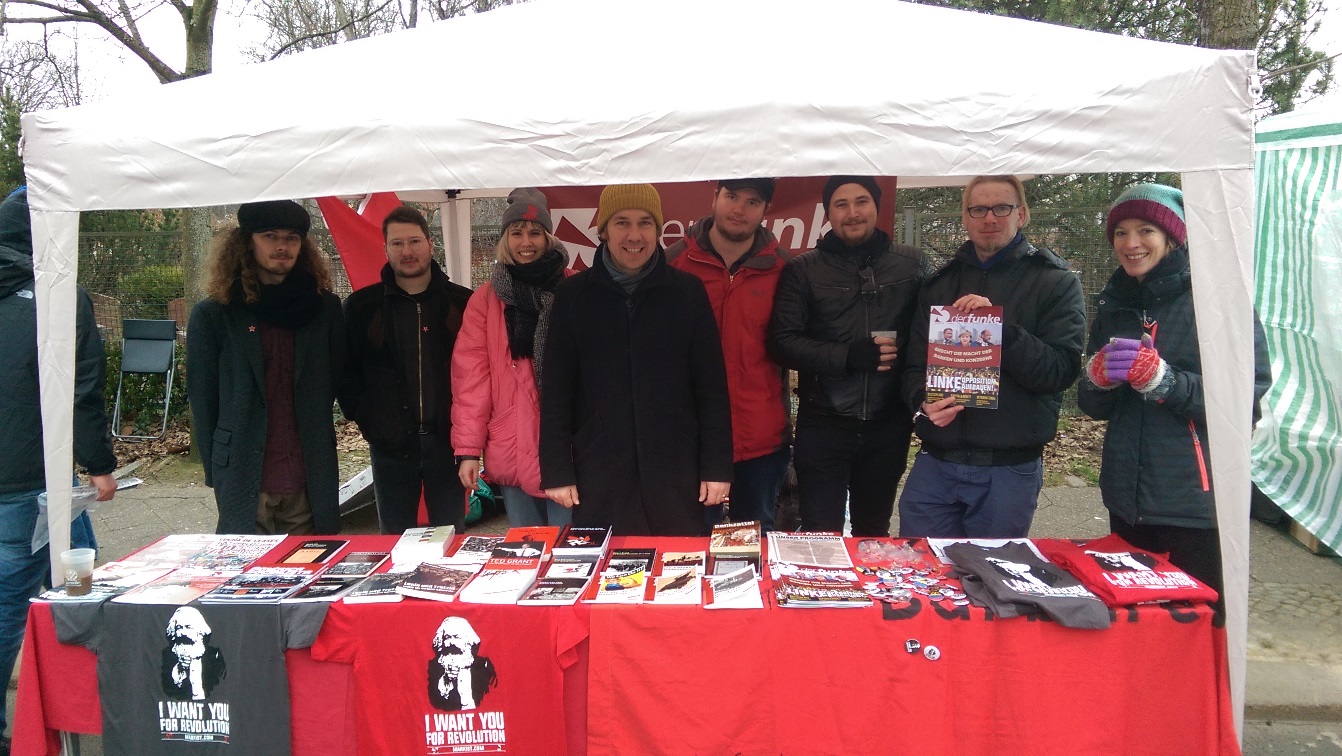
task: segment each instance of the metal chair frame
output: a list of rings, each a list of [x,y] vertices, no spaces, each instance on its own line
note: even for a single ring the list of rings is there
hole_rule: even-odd
[[[128,319],[123,321],[122,336],[122,361],[119,376],[112,420],[113,437],[125,441],[148,441],[160,439],[166,434],[175,368],[177,325],[175,320],[152,320]],[[121,426],[121,409],[124,378],[127,374],[142,375],[164,375],[165,383],[162,426],[159,433],[153,436],[123,435],[118,432]]]

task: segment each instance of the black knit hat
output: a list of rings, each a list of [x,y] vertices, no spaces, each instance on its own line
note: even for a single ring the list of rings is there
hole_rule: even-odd
[[[743,189],[753,189],[766,204],[772,202],[775,189],[775,180],[771,178],[748,178],[746,179],[727,179],[718,181],[718,188],[734,192]]]
[[[245,233],[258,233],[280,229],[293,231],[306,236],[311,226],[311,219],[307,211],[298,203],[290,200],[276,200],[241,204],[238,213],[239,228]]]
[[[508,196],[508,206],[505,210],[500,225],[501,231],[506,231],[511,224],[518,221],[531,221],[537,223],[548,233],[553,234],[553,224],[548,209],[548,203],[546,198],[540,190],[535,188],[516,188]]]
[[[839,175],[832,177],[826,182],[822,191],[822,203],[824,210],[828,213],[831,199],[836,190],[843,185],[851,183],[859,185],[867,189],[878,209],[881,201],[881,190],[874,177],[867,176]]]

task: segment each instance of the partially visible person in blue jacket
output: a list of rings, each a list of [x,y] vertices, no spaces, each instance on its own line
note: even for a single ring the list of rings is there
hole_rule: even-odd
[[[46,486],[38,370],[36,308],[31,227],[26,186],[18,188],[0,204],[0,387],[0,530],[0,733],[5,731],[4,708],[7,686],[23,639],[29,597],[38,593],[48,575],[50,561],[46,545],[34,553],[31,547],[38,511],[38,497]],[[105,355],[88,293],[79,288],[76,311],[76,355],[73,422],[73,452],[76,463],[88,471],[99,501],[111,500],[117,487],[112,472],[116,464],[104,401]],[[83,513],[71,523],[71,548],[97,547],[87,513]],[[0,754],[9,754],[9,738],[0,736]]]
[[[1133,186],[1120,195],[1109,211],[1105,231],[1120,264],[1099,296],[1088,342],[1085,376],[1079,384],[1079,405],[1088,416],[1108,421],[1103,450],[1100,487],[1113,531],[1138,548],[1169,554],[1172,563],[1221,592],[1223,583],[1203,391],[1203,367],[1199,351],[1182,191],[1158,183]],[[1259,401],[1272,382],[1264,330],[1254,316],[1254,423],[1260,418]]]

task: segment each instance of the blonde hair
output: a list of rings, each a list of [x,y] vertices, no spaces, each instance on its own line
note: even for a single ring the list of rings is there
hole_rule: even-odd
[[[257,266],[250,234],[243,232],[238,226],[232,226],[217,234],[212,242],[205,293],[208,298],[224,305],[231,303],[233,282],[240,279],[246,304],[254,304],[259,298]],[[328,292],[333,290],[330,267],[326,257],[309,236],[304,233],[295,267],[307,270],[315,279],[319,292]]]
[[[978,185],[984,183],[1005,183],[1013,187],[1019,201],[1020,206],[1024,211],[1024,217],[1020,227],[1024,228],[1029,224],[1031,216],[1023,182],[1014,175],[980,175],[972,178],[966,185],[962,194],[962,213],[968,211],[968,198],[972,190]]]
[[[546,246],[542,254],[556,247],[559,243],[558,238],[540,224],[530,220],[519,220],[511,223],[501,231],[496,247],[496,260],[507,265],[516,264],[516,259],[511,252],[508,242],[509,231],[515,227],[527,227],[534,226],[542,231],[546,239]]]

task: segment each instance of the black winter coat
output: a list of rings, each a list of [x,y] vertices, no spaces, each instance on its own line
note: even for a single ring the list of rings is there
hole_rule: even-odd
[[[609,525],[619,535],[699,536],[706,533],[703,505],[698,501],[700,481],[731,481],[733,473],[732,429],[724,363],[717,327],[703,284],[697,277],[669,267],[659,246],[651,271],[630,296],[611,277],[602,259],[608,253],[602,244],[592,267],[561,282],[556,292],[544,356],[545,366],[541,390],[540,465],[544,489],[575,485],[581,502],[572,515],[576,525]]]
[[[1103,500],[1108,510],[1130,524],[1148,524],[1210,529],[1216,527],[1215,505],[1210,476],[1210,451],[1207,434],[1200,353],[1187,250],[1182,247],[1168,254],[1140,283],[1118,268],[1099,296],[1086,352],[1089,357],[1114,337],[1138,339],[1146,332],[1154,336],[1154,346],[1174,376],[1174,387],[1162,401],[1150,401],[1126,383],[1110,390],[1098,389],[1085,377],[1079,383],[1078,402],[1088,416],[1108,421],[1103,450],[1100,483]],[[1254,320],[1254,422],[1259,418],[1259,401],[1272,383],[1265,334],[1256,316]]]
[[[801,412],[855,421],[876,420],[911,414],[899,394],[899,383],[908,350],[910,328],[919,290],[928,266],[921,250],[890,242],[884,252],[865,258],[843,249],[830,231],[818,248],[795,257],[783,268],[775,295],[768,336],[772,355],[781,365],[798,371],[798,393]],[[896,330],[898,355],[892,370],[848,372],[846,364],[850,343],[869,338],[875,330]]]
[[[398,286],[389,265],[383,265],[382,281],[350,294],[344,305],[348,350],[348,374],[339,394],[343,414],[356,422],[369,444],[389,454],[406,454],[411,448],[418,449],[419,407],[424,400],[409,379],[423,355],[423,390],[432,409],[424,416],[425,429],[443,439],[450,438],[451,414],[450,358],[472,290],[453,283],[434,260],[429,288],[418,302]]]
[[[202,458],[206,485],[213,487],[219,512],[218,533],[255,534],[256,512],[261,483],[268,418],[264,360],[260,329],[261,323],[253,309],[235,298],[228,306],[207,298],[193,306],[187,333],[186,378],[194,431]],[[324,293],[317,317],[295,331],[294,405],[306,476],[306,488],[317,534],[339,533],[338,492],[339,485],[333,416],[337,382],[344,371],[345,339],[340,301],[334,294]]]
[[[1020,237],[996,265],[986,270],[980,268],[972,241],[962,245],[953,259],[934,274],[921,293],[911,335],[918,348],[911,349],[903,383],[904,395],[911,409],[921,407],[925,394],[929,312],[931,307],[949,305],[968,293],[981,295],[1003,309],[1003,342],[998,409],[965,409],[948,425],[940,429],[923,416],[914,427],[926,447],[948,451],[991,452],[1005,464],[1015,464],[1040,456],[1045,445],[1056,435],[1062,393],[1077,380],[1086,325],[1082,284],[1063,259],[1047,249],[1038,249]]]
[[[25,194],[11,196],[0,208],[0,387],[0,495],[46,489],[46,484],[38,369],[36,307],[29,212]],[[75,322],[76,327],[73,424],[73,455],[76,462],[95,475],[111,474],[116,465],[104,401],[105,355],[89,296],[81,287],[77,292]]]

